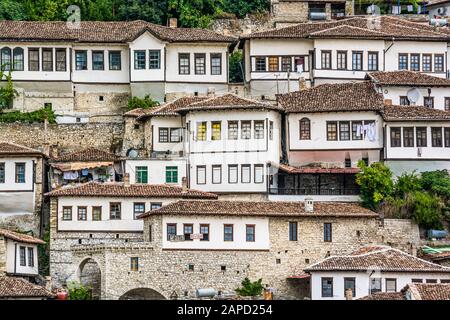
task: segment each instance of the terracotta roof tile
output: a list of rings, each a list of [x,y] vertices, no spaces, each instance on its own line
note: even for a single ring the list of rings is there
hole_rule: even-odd
[[[304,112],[315,112],[358,111],[375,111],[380,110],[383,106],[383,96],[375,91],[373,84],[368,81],[363,82],[349,83],[323,84],[303,90],[285,94],[277,95],[279,104],[283,107],[287,113]]]
[[[377,72],[371,72],[367,74],[367,78],[372,79],[376,83],[381,85],[400,86],[437,86],[450,87],[450,79],[446,79],[428,75],[423,73],[405,70],[399,71],[391,71],[385,72],[381,71]]]
[[[185,96],[187,97],[182,97],[156,108],[150,110],[146,110],[145,114],[140,116],[137,120],[142,120],[148,117],[153,116],[178,116],[180,115],[177,111],[182,108],[184,108],[189,105],[193,103],[199,102],[208,99],[207,97],[191,96]]]
[[[382,116],[385,121],[450,121],[450,112],[437,109],[430,108],[423,106],[414,106],[392,105],[386,105],[381,111]]]
[[[375,300],[379,301],[386,300],[407,300],[402,292],[377,292],[370,295],[368,295],[357,300]]]
[[[32,244],[44,244],[46,243],[42,240],[29,235],[20,233],[5,229],[0,229],[0,236],[2,236],[9,239],[20,242]]]
[[[413,295],[416,300],[450,300],[450,284],[426,284],[414,283],[408,285]]]
[[[46,196],[55,197],[63,196],[80,197],[140,197],[138,198],[149,197],[176,198],[199,199],[217,199],[217,195],[210,193],[192,189],[189,189],[184,193],[182,187],[169,185],[134,184],[126,186],[122,183],[104,183],[90,182],[84,184],[73,186],[64,187],[47,193]]]
[[[0,298],[51,298],[55,296],[55,295],[43,287],[31,283],[22,278],[5,276],[0,276]]]
[[[27,147],[20,145],[8,142],[1,142],[0,140],[0,156],[3,155],[27,155],[42,156],[43,154],[41,151]]]
[[[292,174],[303,173],[335,173],[350,174],[354,174],[360,172],[360,168],[329,168],[315,167],[307,166],[301,167],[297,167],[281,164],[280,163],[279,168],[279,169],[284,172]]]
[[[308,267],[304,271],[308,272],[319,271],[366,271],[373,268],[376,268],[381,271],[404,272],[435,272],[450,273],[450,269],[413,256],[394,248],[379,246],[381,247],[366,252],[360,251],[349,255],[339,256],[332,256]]]
[[[219,215],[242,216],[260,216],[264,217],[268,216],[291,217],[313,216],[318,217],[322,216],[329,217],[378,217],[378,214],[362,207],[356,203],[322,202],[314,202],[314,212],[306,212],[304,202],[286,202],[264,201],[255,202],[253,201],[195,201],[181,200],[174,203],[168,204],[160,209],[148,212],[139,217],[142,218],[152,215]]]
[[[113,153],[95,148],[88,148],[83,150],[64,154],[59,157],[54,159],[54,161],[59,162],[74,162],[97,161],[118,161],[120,158]]]

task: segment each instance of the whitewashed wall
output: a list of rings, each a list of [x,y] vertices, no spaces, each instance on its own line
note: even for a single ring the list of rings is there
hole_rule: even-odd
[[[165,63],[165,43],[156,38],[148,32],[146,32],[130,43],[129,46],[131,58],[130,70],[131,78],[131,82],[146,81],[164,81]],[[146,50],[146,65],[145,69],[139,70],[134,69],[134,50]],[[160,50],[160,69],[149,69],[149,50]]]
[[[37,245],[18,242],[13,240],[7,239],[6,265],[6,272],[13,274],[34,275],[38,275],[38,258]],[[26,247],[26,252],[25,259],[26,265],[21,267],[20,263],[20,246]],[[29,266],[28,253],[28,248],[33,248],[34,253],[33,256],[34,257],[33,266]]]
[[[34,190],[34,178],[33,174],[34,170],[34,164],[37,159],[29,157],[21,157],[19,158],[0,158],[0,163],[5,163],[5,183],[0,183],[0,191],[30,191]],[[25,163],[25,183],[15,183],[15,163]]]
[[[173,117],[152,117],[150,121],[151,121],[152,131],[152,146],[154,151],[170,151],[173,153],[177,153],[184,150],[184,146],[182,141],[178,143],[167,143],[159,142],[159,128],[182,128],[185,126],[182,122],[182,116],[175,116]],[[184,135],[184,130],[182,130],[182,134]],[[170,129],[169,131],[169,139],[170,137]]]
[[[396,105],[400,105],[400,96],[407,96],[407,92],[414,87],[408,87],[386,86],[382,86],[382,91],[385,99],[392,99],[392,104]],[[430,96],[434,98],[434,108],[437,109],[444,110],[445,104],[445,97],[450,97],[450,87],[430,87],[431,91]],[[428,97],[428,87],[416,87],[420,92],[420,96],[416,104],[417,105],[424,105],[424,97]]]
[[[135,160],[126,160],[125,169],[125,173],[130,173],[130,183],[136,183],[136,166],[146,166],[148,169],[148,184],[166,184],[166,167],[170,166],[174,166],[178,168],[178,182],[173,184],[180,186],[182,185],[182,178],[186,176],[186,159],[180,159],[175,159],[161,160],[157,159]]]

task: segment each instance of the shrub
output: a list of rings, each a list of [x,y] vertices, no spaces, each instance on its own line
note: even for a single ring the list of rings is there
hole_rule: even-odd
[[[29,112],[24,113],[19,111],[15,111],[2,113],[0,111],[0,122],[7,123],[21,122],[26,123],[44,122],[46,118],[49,123],[56,123],[56,117],[54,113],[51,109],[51,107],[46,107],[37,111]]]
[[[381,202],[385,200],[391,196],[393,192],[394,186],[392,179],[392,173],[390,169],[382,163],[376,162],[368,166],[363,161],[359,161],[358,166],[362,171],[356,175],[356,182],[360,187],[360,195],[364,206],[377,211]]]
[[[242,70],[243,55],[242,50],[238,50],[238,51],[232,53],[229,58],[229,70],[230,82],[233,83],[239,83],[243,82],[243,68]]]
[[[405,197],[407,193],[421,190],[421,180],[419,176],[414,172],[410,173],[404,172],[402,175],[397,178],[394,188],[394,194],[396,197],[403,198]]]
[[[249,278],[245,278],[241,283],[242,287],[241,288],[237,288],[236,291],[239,295],[249,297],[255,297],[261,295],[262,291],[263,291],[263,287],[261,283],[262,279],[257,280],[259,281],[251,282]]]
[[[442,227],[441,218],[442,220],[442,203],[440,198],[427,192],[421,192],[417,191],[413,192],[407,202],[411,212],[412,212],[412,219],[418,224],[425,228],[430,229],[434,228],[441,229]]]
[[[424,172],[421,175],[421,185],[424,190],[430,191],[436,194],[445,198],[446,200],[450,200],[450,176],[447,170],[436,170],[438,171]]]
[[[5,74],[3,70],[0,70],[0,80],[1,82],[4,78],[6,81],[6,85],[0,87],[0,110],[3,109],[9,108],[12,104],[14,99],[18,94],[19,93],[15,90],[12,81],[11,72],[10,70],[8,74]]]
[[[143,109],[147,109],[155,107],[159,105],[159,102],[156,101],[151,98],[150,95],[147,95],[143,98],[142,98],[135,96],[129,99],[128,104],[128,110],[131,110],[139,108]]]
[[[67,283],[68,290],[69,292],[68,299],[71,300],[92,300],[91,291],[89,288],[84,287],[81,283],[74,281]]]

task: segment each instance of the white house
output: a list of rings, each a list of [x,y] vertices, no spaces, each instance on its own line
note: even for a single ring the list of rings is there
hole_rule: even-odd
[[[450,16],[450,1],[446,0],[430,0],[426,6],[429,16],[430,19],[442,19]]]
[[[431,300],[435,301],[444,300],[450,300],[450,285],[449,281],[441,280],[441,283],[410,283],[403,288],[400,292],[378,292],[361,298],[358,300]]]
[[[38,255],[37,244],[46,244],[43,240],[24,234],[19,233],[5,229],[0,229],[0,276],[4,273],[10,276],[22,276],[33,277],[39,275],[38,262]]]
[[[304,271],[311,274],[311,299],[316,300],[346,300],[346,290],[351,289],[353,298],[359,298],[379,292],[398,292],[408,284],[413,283],[450,283],[450,268],[441,266],[416,257],[397,249],[383,246],[369,246],[356,251],[349,255],[331,256],[304,269]]]
[[[305,80],[307,85],[312,86],[322,83],[332,83],[364,80],[366,72],[404,70],[418,71],[444,78],[448,69],[446,57],[448,53],[447,44],[449,37],[447,32],[436,30],[430,26],[391,16],[359,16],[336,21],[318,22],[308,22],[282,28],[252,33],[242,37],[241,46],[244,50],[245,64],[245,81],[249,86],[251,96],[273,97],[276,93],[287,93],[299,89],[299,80]]]

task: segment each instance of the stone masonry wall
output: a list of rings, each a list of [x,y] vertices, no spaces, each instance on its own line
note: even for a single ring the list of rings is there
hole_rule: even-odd
[[[385,244],[404,251],[416,256],[417,250],[420,244],[420,236],[419,229],[418,225],[411,220],[407,219],[384,219],[380,228],[379,227],[378,235],[380,238],[381,243]]]
[[[6,274],[6,241],[4,237],[2,236],[0,236],[0,276],[2,276],[5,272]]]

